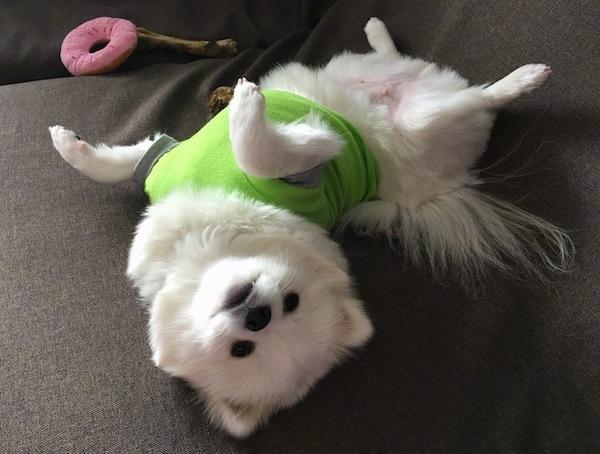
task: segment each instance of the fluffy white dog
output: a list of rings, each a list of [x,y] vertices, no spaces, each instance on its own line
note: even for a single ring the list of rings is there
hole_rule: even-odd
[[[240,170],[257,181],[291,177],[313,180],[341,155],[346,137],[315,111],[292,123],[275,123],[265,115],[265,97],[260,89],[274,89],[296,94],[343,116],[357,130],[379,167],[376,196],[348,208],[336,224],[341,227],[350,225],[365,233],[379,233],[400,241],[404,251],[416,262],[426,262],[437,272],[448,270],[472,275],[489,266],[537,274],[549,269],[561,269],[569,241],[563,230],[478,190],[478,175],[471,169],[485,149],[496,109],[545,83],[551,70],[543,64],[526,64],[494,84],[471,86],[454,71],[399,54],[383,22],[373,17],[364,28],[373,51],[363,56],[346,52],[336,56],[324,67],[315,69],[294,62],[276,68],[260,80],[260,87],[245,80],[239,81],[228,110],[229,144]],[[245,437],[277,410],[295,404],[342,358],[369,339],[374,329],[353,290],[346,263],[338,245],[331,240],[326,229],[286,209],[224,189],[181,188],[170,192],[148,208],[132,243],[127,272],[150,310],[149,335],[155,365],[172,375],[183,378],[203,394],[210,417],[233,435]],[[107,184],[133,178],[137,163],[161,137],[147,138],[132,146],[92,146],[59,125],[50,128],[53,144],[64,159],[87,177]]]

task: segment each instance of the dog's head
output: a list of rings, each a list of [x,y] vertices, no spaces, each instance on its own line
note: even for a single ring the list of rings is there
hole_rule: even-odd
[[[201,255],[195,255],[195,238],[180,245],[176,263],[164,286],[155,296],[151,306],[150,336],[154,362],[162,369],[187,381],[204,395],[210,417],[235,436],[246,436],[277,410],[294,404],[350,350],[365,343],[372,333],[372,326],[353,292],[349,278],[333,258],[298,240],[282,236],[240,235],[225,241],[213,240],[209,247],[203,246]]]

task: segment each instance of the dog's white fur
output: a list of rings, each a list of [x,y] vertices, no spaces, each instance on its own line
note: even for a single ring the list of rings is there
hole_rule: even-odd
[[[128,273],[150,310],[149,337],[156,366],[189,382],[205,396],[210,417],[235,436],[245,436],[280,408],[291,406],[304,396],[312,385],[353,348],[363,345],[373,333],[371,324],[353,291],[344,256],[323,229],[281,209],[215,190],[182,190],[149,207],[137,230],[130,252]],[[546,65],[525,65],[494,84],[468,87],[467,81],[451,70],[399,54],[383,22],[373,17],[364,28],[373,52],[363,55],[342,53],[318,70],[294,62],[275,69],[260,80],[261,87],[285,90],[307,97],[342,114],[359,130],[381,166],[378,200],[364,203],[349,212],[340,224],[369,233],[380,233],[401,241],[407,254],[416,262],[427,261],[435,271],[451,270],[471,274],[480,272],[486,264],[508,269],[509,265],[534,274],[562,267],[569,240],[561,229],[478,190],[479,178],[471,169],[485,148],[496,109],[543,84],[551,72]],[[265,118],[264,99],[258,87],[244,79],[239,81],[230,105],[230,137],[237,162],[246,173],[262,177],[279,177],[302,172],[330,159],[340,151],[343,140],[314,114],[292,125],[273,124]],[[92,146],[60,126],[50,128],[54,146],[71,165],[95,181],[111,183],[131,178],[136,162],[154,141],[151,137],[129,147]],[[272,321],[261,331],[245,330],[240,310],[222,310],[230,289],[252,281],[260,303],[271,306]],[[237,340],[252,340],[256,349],[245,358],[231,357],[231,344]],[[281,301],[291,290],[300,294],[300,303],[296,311],[284,314]]]

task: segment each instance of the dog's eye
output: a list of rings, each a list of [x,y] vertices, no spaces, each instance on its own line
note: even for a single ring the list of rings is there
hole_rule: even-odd
[[[253,352],[254,348],[254,343],[250,341],[237,341],[232,344],[231,351],[231,356],[239,358],[245,357],[249,355]]]
[[[293,312],[297,307],[299,303],[299,296],[297,293],[293,292],[288,294],[284,297],[283,306],[283,311],[287,313]]]

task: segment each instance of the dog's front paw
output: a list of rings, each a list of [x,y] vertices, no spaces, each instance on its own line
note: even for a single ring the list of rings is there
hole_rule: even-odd
[[[235,86],[232,102],[236,102],[244,106],[251,105],[260,107],[264,106],[264,97],[260,91],[260,88],[254,83],[243,78],[238,80],[236,87]]]
[[[233,97],[230,103],[230,112],[229,116],[230,126],[230,132],[234,135],[243,134],[251,132],[254,135],[259,134],[264,126],[265,120],[265,100],[257,85],[244,79],[239,79],[234,91]]]
[[[75,168],[79,169],[88,161],[90,156],[93,152],[93,148],[86,142],[81,140],[74,132],[57,125],[48,128],[51,136],[54,147],[64,159]]]

